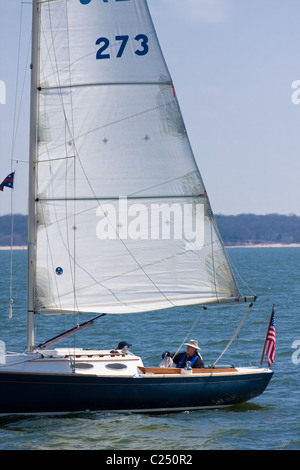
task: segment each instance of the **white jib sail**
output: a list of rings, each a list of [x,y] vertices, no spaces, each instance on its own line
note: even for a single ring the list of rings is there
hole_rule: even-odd
[[[122,313],[145,311],[176,306],[222,302],[239,295],[215,222],[201,177],[194,158],[169,73],[163,57],[145,0],[54,0],[39,3],[39,21],[38,140],[36,199],[36,294],[35,309],[41,313],[91,312]]]

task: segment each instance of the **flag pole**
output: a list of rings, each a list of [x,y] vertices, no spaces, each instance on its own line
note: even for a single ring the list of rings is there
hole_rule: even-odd
[[[268,327],[266,336],[264,344],[263,352],[261,357],[260,366],[262,366],[264,356],[266,345],[268,334],[270,327],[271,323],[274,310],[275,304],[274,302],[273,304],[272,310],[271,314]]]

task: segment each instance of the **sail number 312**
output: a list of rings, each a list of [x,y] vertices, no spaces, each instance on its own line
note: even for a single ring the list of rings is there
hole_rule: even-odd
[[[101,37],[97,39],[95,44],[101,46],[98,50],[96,54],[96,59],[110,59],[112,55],[106,51],[110,46],[110,40],[105,37]],[[139,56],[143,56],[147,54],[149,50],[148,41],[148,37],[143,34],[138,34],[134,39],[138,44],[136,49],[134,53]],[[115,36],[115,40],[120,42],[120,46],[116,55],[117,58],[121,58],[123,54],[129,39],[129,35],[123,35],[121,36]]]

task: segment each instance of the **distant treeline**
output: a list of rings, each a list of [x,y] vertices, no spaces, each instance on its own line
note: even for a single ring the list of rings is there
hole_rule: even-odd
[[[265,215],[241,214],[239,215],[216,215],[216,220],[224,243],[228,246],[242,244],[269,244],[267,243],[287,244],[300,243],[300,216],[292,215],[287,215],[271,214]]]
[[[22,246],[27,245],[27,216],[19,214],[15,214],[12,220],[10,215],[0,216],[0,246],[11,246],[11,242],[12,224],[13,226],[13,246]]]
[[[272,214],[266,215],[242,214],[238,215],[215,215],[222,239],[227,246],[246,244],[278,243],[285,244],[300,243],[300,216]],[[25,215],[15,214],[13,218],[13,246],[22,246],[27,244],[27,218]],[[11,215],[0,216],[0,246],[11,246]]]

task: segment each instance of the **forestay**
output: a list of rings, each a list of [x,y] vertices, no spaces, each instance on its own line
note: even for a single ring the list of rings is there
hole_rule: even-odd
[[[192,152],[169,72],[163,57],[145,0],[54,0],[39,2],[39,19],[38,138],[38,151],[36,167],[36,290],[35,310],[41,313],[92,312],[117,313],[139,312],[176,306],[222,302],[238,297],[239,293],[218,232],[205,189]]]

